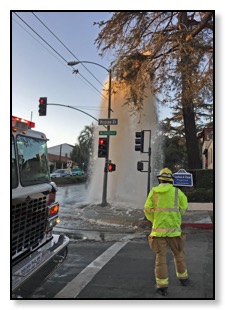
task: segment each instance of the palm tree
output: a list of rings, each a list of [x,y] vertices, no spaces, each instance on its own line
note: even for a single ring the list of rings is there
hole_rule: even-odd
[[[81,132],[78,138],[78,141],[81,148],[82,149],[89,152],[90,157],[92,155],[93,137],[94,129],[94,125],[93,123],[89,126],[85,126],[85,127]]]
[[[94,129],[94,125],[93,123],[89,126],[85,126],[85,127],[81,132],[78,138],[78,144],[75,144],[75,145],[71,154],[71,158],[78,163],[78,166],[86,171],[91,157],[93,153],[93,139]]]

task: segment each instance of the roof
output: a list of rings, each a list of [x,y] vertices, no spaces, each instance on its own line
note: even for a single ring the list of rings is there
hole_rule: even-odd
[[[209,132],[213,132],[213,128],[211,127],[207,127],[209,128],[203,128],[203,130],[197,134],[197,137],[198,139],[205,138],[206,133]]]
[[[58,155],[48,153],[48,157],[49,161],[53,161],[58,162],[60,161],[66,163],[69,161],[72,161],[73,165],[74,164],[78,164],[77,163],[71,160],[69,157],[61,156],[61,157]]]
[[[75,146],[67,143],[63,143],[61,144],[55,145],[47,148],[50,149],[54,147],[55,149],[55,147],[59,147],[65,145],[67,145],[73,148]]]

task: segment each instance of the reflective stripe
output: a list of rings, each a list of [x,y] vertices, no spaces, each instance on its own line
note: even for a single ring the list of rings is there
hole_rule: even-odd
[[[152,232],[163,232],[167,233],[168,232],[181,232],[181,228],[168,228],[170,229],[162,228],[152,228]]]
[[[156,277],[157,288],[159,285],[159,287],[162,286],[168,286],[168,278],[162,279],[160,279]]]
[[[157,206],[158,203],[158,198],[156,192],[153,192],[154,201]]]
[[[187,269],[184,273],[180,273],[176,272],[177,278],[180,279],[184,279],[188,278],[188,276]]]
[[[174,203],[175,208],[178,208],[178,188],[175,188],[175,192]]]
[[[150,208],[144,208],[144,211],[148,213],[157,212],[179,212],[181,211],[178,206],[178,188],[175,188],[174,204],[174,208],[154,208],[148,209]],[[157,205],[158,201],[158,198],[156,192],[153,192],[153,196],[155,204]]]
[[[155,209],[151,208],[151,209],[146,208],[144,209],[147,213],[156,212],[180,212],[179,208],[153,208]]]

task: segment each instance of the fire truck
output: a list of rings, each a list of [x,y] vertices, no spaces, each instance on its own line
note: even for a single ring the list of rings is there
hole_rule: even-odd
[[[53,227],[59,223],[59,204],[56,200],[56,195],[57,187],[50,177],[47,152],[47,139],[44,133],[34,130],[35,123],[12,116],[11,180],[12,192],[11,216],[11,291],[13,296],[27,280],[31,279],[52,261],[60,263],[64,261],[67,253],[67,247],[69,240],[68,236],[53,234]]]

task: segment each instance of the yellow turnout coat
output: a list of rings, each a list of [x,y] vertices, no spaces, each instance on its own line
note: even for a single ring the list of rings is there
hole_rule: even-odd
[[[182,214],[187,210],[188,206],[187,198],[185,194],[179,189],[175,187],[169,183],[162,183],[157,186],[152,188],[149,194],[145,203],[144,210],[145,215],[148,220],[152,222],[152,230],[150,234],[151,236],[162,237],[173,237],[180,236],[181,232]]]

